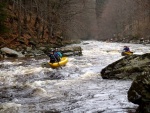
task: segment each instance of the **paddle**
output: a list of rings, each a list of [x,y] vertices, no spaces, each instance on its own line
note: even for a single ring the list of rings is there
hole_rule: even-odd
[[[60,66],[59,62],[55,56],[54,57],[56,61],[57,61],[60,68],[62,69],[61,64]]]

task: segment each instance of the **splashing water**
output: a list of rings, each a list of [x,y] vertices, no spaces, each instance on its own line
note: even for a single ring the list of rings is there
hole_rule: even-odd
[[[48,112],[65,113],[84,113],[82,112],[91,113],[96,113],[100,112],[107,113],[127,113],[131,110],[136,108],[137,106],[127,101],[127,92],[132,82],[133,81],[104,80],[100,77],[100,70],[118,59],[122,58],[121,53],[120,53],[123,46],[125,45],[129,46],[132,51],[136,54],[140,54],[150,52],[150,47],[138,44],[109,43],[96,41],[84,41],[80,44],[74,44],[69,46],[81,46],[83,50],[83,56],[75,56],[69,57],[69,61],[66,66],[61,69],[41,68],[41,63],[46,62],[50,59],[47,58],[35,59],[34,58],[25,60],[21,59],[0,61],[0,98],[0,113],[9,113],[7,112],[15,113],[44,113]]]

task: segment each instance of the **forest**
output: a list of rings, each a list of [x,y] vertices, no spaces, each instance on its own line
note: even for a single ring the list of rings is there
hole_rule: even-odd
[[[150,31],[150,0],[0,0],[0,92],[0,113],[150,113]]]
[[[127,40],[129,41],[134,39],[137,40],[141,38],[148,40],[150,39],[150,32],[149,34],[150,26],[150,1],[148,0],[116,0],[0,0],[0,47],[8,46],[13,47],[18,46],[18,44],[23,43],[27,45],[32,41],[38,45],[42,45],[46,43],[55,43],[61,46],[63,40],[64,42],[74,40],[76,41],[79,40],[87,40],[91,39],[100,40],[109,40],[120,41]]]

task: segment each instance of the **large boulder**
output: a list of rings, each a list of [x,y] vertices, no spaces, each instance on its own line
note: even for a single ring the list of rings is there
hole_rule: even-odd
[[[82,48],[79,46],[74,46],[70,47],[62,47],[61,50],[62,54],[63,52],[63,56],[68,56],[77,55],[81,56],[82,54]]]
[[[140,105],[139,106],[136,113],[150,113],[150,70],[149,72],[141,74],[142,75],[138,76],[137,77],[133,82],[128,92],[128,100],[133,103],[136,104]]]
[[[150,53],[145,53],[147,54],[139,55],[135,55],[127,56],[109,65],[103,69],[102,68],[101,74],[102,78],[107,79],[131,79],[133,80],[137,77],[135,76],[140,76],[142,74],[150,71]]]
[[[3,54],[4,54],[8,57],[25,57],[23,54],[12,49],[5,47],[3,48],[1,48],[2,55]]]

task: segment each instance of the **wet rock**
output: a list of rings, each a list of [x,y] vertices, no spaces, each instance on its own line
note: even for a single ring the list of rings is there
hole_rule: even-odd
[[[31,49],[36,49],[37,43],[35,39],[34,38],[30,38],[32,39],[29,39],[28,45],[29,45],[33,48]]]
[[[71,47],[62,47],[61,50],[62,54],[63,52],[63,56],[68,56],[77,55],[81,56],[82,54],[82,48],[79,46],[75,46]]]
[[[86,45],[90,43],[88,43],[83,43],[83,45]]]
[[[62,76],[61,73],[57,72],[58,73],[52,72],[54,73],[50,72],[45,72],[44,74],[48,76],[48,78],[44,78],[44,79],[53,80],[65,79],[64,78],[63,74]]]
[[[47,49],[46,47],[39,47],[39,50],[43,51]]]
[[[102,68],[101,75],[104,80],[105,79],[131,79],[133,80],[137,77],[135,76],[139,76],[144,73],[150,72],[150,53],[146,53],[148,54],[139,55],[135,55],[127,56],[109,65],[103,69]]]
[[[1,51],[1,48],[0,51],[0,58],[4,58],[5,57],[5,53]]]
[[[136,78],[133,82],[128,92],[128,100],[133,103],[136,104],[140,105],[139,106],[136,113],[150,113],[150,73],[146,73],[144,74],[136,77]]]
[[[50,68],[51,68],[49,64],[47,63],[49,62],[45,62],[41,64],[41,67],[45,68],[43,67]]]
[[[33,57],[40,56],[44,56],[45,54],[42,50],[38,49],[32,49],[32,47],[27,47],[27,48],[24,55],[27,57]]]
[[[1,48],[1,52],[3,52],[3,54],[4,54],[8,57],[25,57],[23,54],[12,49],[5,47],[3,48]]]
[[[3,102],[11,101],[13,99],[13,95],[8,93],[9,92],[2,91],[0,94],[0,101]]]
[[[2,102],[6,102],[11,101],[18,98],[23,97],[24,98],[31,97],[31,93],[32,93],[34,88],[29,87],[31,88],[27,88],[24,86],[25,87],[19,86],[11,86],[9,87],[4,87],[0,89],[1,90],[0,95],[0,101]]]
[[[21,106],[21,104],[17,104],[12,102],[8,103],[4,103],[0,104],[0,113],[17,113],[18,110]]]
[[[35,88],[32,93],[32,96],[46,96],[47,94],[46,90],[45,90],[41,88]]]

